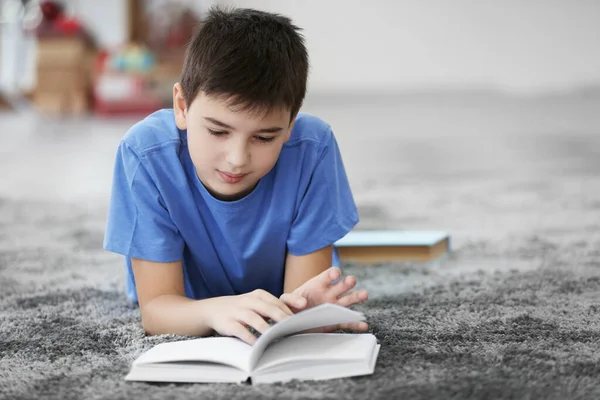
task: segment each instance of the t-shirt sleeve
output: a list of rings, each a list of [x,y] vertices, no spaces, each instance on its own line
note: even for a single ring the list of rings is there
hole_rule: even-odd
[[[164,206],[157,186],[142,164],[139,156],[123,141],[118,148],[114,167],[113,178],[104,242],[104,249],[127,256],[157,262],[172,262],[181,260],[184,244],[183,240],[177,228],[171,219],[168,211]]]
[[[332,244],[347,234],[359,221],[357,208],[350,187],[338,144],[332,131],[326,131],[327,139],[319,155],[308,184],[301,200],[287,240],[288,252],[293,255],[303,255],[311,253]]]

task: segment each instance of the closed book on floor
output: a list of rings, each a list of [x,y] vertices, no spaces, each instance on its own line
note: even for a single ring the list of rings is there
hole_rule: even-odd
[[[355,230],[349,232],[346,236],[336,242],[335,246],[340,260],[350,260],[362,263],[371,263],[393,261],[429,261],[439,258],[450,251],[450,237],[448,233],[443,231],[387,230]]]
[[[240,383],[249,381],[254,384],[281,382],[293,380],[322,380],[373,374],[380,347],[374,335],[359,333],[300,333],[307,330],[335,324],[365,321],[364,314],[333,304],[322,304],[289,317],[273,325],[251,346],[236,338],[228,337],[206,337],[159,344],[139,356],[133,363],[125,381],[165,382],[225,382]]]

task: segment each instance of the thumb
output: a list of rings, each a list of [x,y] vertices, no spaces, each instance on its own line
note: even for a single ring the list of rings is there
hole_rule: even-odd
[[[307,304],[307,299],[302,296],[298,294],[292,293],[285,293],[280,296],[280,300],[285,303],[288,307],[298,309],[303,309]]]

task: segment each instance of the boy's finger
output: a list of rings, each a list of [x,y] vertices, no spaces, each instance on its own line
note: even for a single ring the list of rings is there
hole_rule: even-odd
[[[368,330],[368,324],[365,322],[357,322],[353,323],[349,323],[338,325],[338,329],[343,330],[350,330],[354,331],[363,332]]]
[[[336,303],[344,307],[348,307],[355,304],[366,301],[368,298],[368,292],[364,289],[356,291],[347,293],[339,297]]]
[[[266,318],[269,318],[276,322],[278,322],[292,315],[291,311],[287,312],[280,307],[264,300],[256,298],[249,298],[247,303],[247,307]],[[287,310],[289,310],[281,300],[277,299],[279,303],[284,305]]]
[[[248,344],[252,345],[257,341],[257,337],[249,331],[246,327],[239,323],[234,323],[234,326],[231,327],[231,336],[237,337]]]
[[[330,268],[326,270],[319,274],[316,278],[320,285],[327,287],[333,283],[335,281],[341,276],[341,271],[339,268],[335,267],[330,267]]]
[[[355,287],[356,283],[356,278],[353,276],[348,276],[333,285],[332,285],[329,292],[331,296],[336,298],[342,295]]]
[[[331,333],[340,330],[350,330],[354,331],[363,332],[368,330],[368,324],[365,322],[357,322],[355,323],[349,323],[333,325],[317,328],[310,330],[306,331],[306,333]]]
[[[242,312],[238,317],[239,321],[242,322],[248,326],[250,326],[262,334],[271,327],[260,315],[255,312],[251,310],[247,309]]]
[[[281,300],[270,293],[262,290],[255,291],[257,297],[261,300],[268,303],[273,305],[279,308],[287,314],[292,315],[293,313],[286,304],[286,303]]]
[[[297,309],[301,309],[305,307],[307,304],[307,299],[297,294],[291,293],[284,293],[280,298],[280,300],[284,302],[287,306],[292,307]]]

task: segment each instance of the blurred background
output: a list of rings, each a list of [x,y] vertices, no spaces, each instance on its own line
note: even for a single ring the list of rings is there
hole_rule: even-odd
[[[557,190],[570,199],[592,199],[600,166],[600,4],[597,0],[504,0],[398,0],[211,1],[195,0],[102,0],[25,1],[1,0],[0,85],[0,196],[15,199],[42,199],[105,206],[109,195],[114,150],[129,125],[158,108],[171,107],[171,90],[180,72],[185,44],[208,8],[221,3],[284,13],[303,29],[311,57],[309,90],[304,110],[328,120],[336,133],[361,214],[361,227],[423,228],[489,234],[501,231],[505,234],[543,222],[552,209],[539,206]]]

